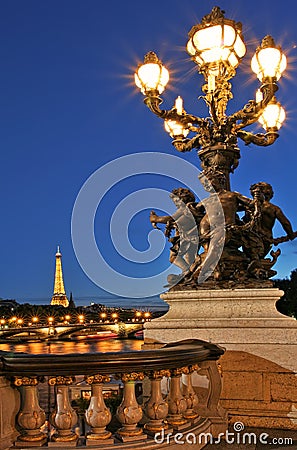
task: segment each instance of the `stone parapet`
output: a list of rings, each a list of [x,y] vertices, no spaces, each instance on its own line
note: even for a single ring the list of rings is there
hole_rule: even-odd
[[[15,427],[15,417],[20,407],[20,396],[18,391],[12,387],[9,381],[4,377],[0,377],[0,449],[3,450],[9,449],[12,445],[18,433]]]
[[[29,450],[38,447],[48,447],[68,449],[75,447],[108,449],[114,447],[118,449],[141,449],[178,448],[182,430],[186,439],[188,435],[197,442],[196,449],[202,449],[211,436],[215,437],[227,430],[227,418],[226,411],[218,405],[221,388],[221,381],[216,362],[224,352],[219,346],[199,341],[187,340],[164,345],[151,350],[84,354],[44,354],[36,355],[22,353],[0,352],[0,450],[6,450],[13,448]],[[76,386],[76,375],[80,376],[80,384],[84,380],[86,390],[91,392],[89,405],[80,402],[75,405],[71,402],[70,392],[72,387]],[[202,372],[207,382],[205,398],[199,398],[192,386],[192,380]],[[104,392],[108,391],[111,380],[119,382],[123,387],[122,395],[112,398],[105,398]],[[45,383],[48,383],[48,392],[54,394],[54,405],[50,400],[50,393],[46,408],[40,403],[39,392],[46,389]],[[146,403],[141,391],[136,388],[144,382],[147,386]],[[183,447],[190,450],[193,444],[185,441]],[[105,404],[108,400],[112,401],[111,405]],[[115,402],[117,407],[111,408]]]

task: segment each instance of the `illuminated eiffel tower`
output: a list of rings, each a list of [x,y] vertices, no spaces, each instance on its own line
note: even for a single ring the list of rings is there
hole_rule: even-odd
[[[60,252],[60,249],[58,245],[56,256],[55,280],[54,283],[54,292],[51,301],[51,305],[60,305],[66,307],[69,305],[69,302],[65,292],[64,284],[63,280],[62,265],[61,259],[62,255]]]

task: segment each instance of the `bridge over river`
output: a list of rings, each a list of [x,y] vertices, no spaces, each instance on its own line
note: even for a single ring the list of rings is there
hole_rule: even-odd
[[[108,331],[114,333],[121,338],[128,338],[133,336],[138,331],[143,329],[143,323],[119,322],[116,323],[75,324],[42,326],[19,327],[3,329],[0,330],[0,341],[4,342],[19,340],[55,340],[88,336],[94,336],[97,332]]]

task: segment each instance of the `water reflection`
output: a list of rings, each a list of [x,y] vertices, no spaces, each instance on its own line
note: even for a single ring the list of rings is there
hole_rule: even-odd
[[[109,340],[89,341],[85,340],[77,341],[66,341],[44,342],[16,343],[10,343],[0,344],[0,351],[21,352],[33,354],[44,354],[49,353],[56,354],[83,353],[112,352],[133,351],[137,351],[141,350],[142,340],[136,339],[128,339],[124,340],[118,339],[107,339]]]

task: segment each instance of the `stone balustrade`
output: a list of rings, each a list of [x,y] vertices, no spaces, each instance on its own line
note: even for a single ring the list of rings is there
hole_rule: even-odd
[[[216,345],[197,340],[188,340],[159,346],[157,349],[139,351],[86,354],[59,354],[33,355],[18,353],[0,352],[0,450],[5,450],[13,447],[26,449],[44,446],[63,448],[78,446],[90,446],[103,450],[113,448],[129,448],[157,449],[165,446],[180,448],[180,443],[176,437],[186,432],[194,439],[199,437],[195,449],[203,448],[207,439],[207,433],[216,434],[226,430],[226,415],[218,405],[221,386],[221,380],[216,361],[223,353],[222,349]],[[84,418],[86,431],[83,435],[77,426],[78,416],[71,403],[69,395],[70,389],[75,383],[75,377],[82,376],[91,392],[90,403],[84,414]],[[123,387],[122,399],[114,415],[106,405],[102,389],[107,387],[112,378],[120,381]],[[46,413],[39,403],[38,388],[46,383],[54,390],[55,406]],[[142,382],[144,391],[141,400],[136,397],[135,382]],[[185,442],[183,449],[192,448],[193,442]],[[164,393],[164,384],[168,391]]]

